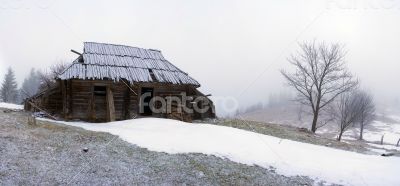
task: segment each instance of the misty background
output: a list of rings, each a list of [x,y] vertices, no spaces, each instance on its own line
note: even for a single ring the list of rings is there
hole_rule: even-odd
[[[400,24],[400,1],[392,0],[345,1],[341,0],[296,0],[268,1],[260,0],[242,1],[222,0],[186,1],[182,0],[164,1],[94,1],[22,0],[18,1],[0,0],[0,80],[2,81],[8,66],[14,69],[19,86],[29,73],[31,68],[44,69],[59,61],[70,63],[77,57],[70,49],[82,52],[84,41],[100,42],[159,49],[167,59],[201,83],[201,92],[213,95],[212,99],[216,102],[217,114],[221,116],[234,113],[235,109],[223,109],[235,104],[228,100],[236,99],[240,108],[247,108],[259,104],[264,104],[274,95],[284,94],[289,96],[292,92],[285,84],[279,70],[284,68],[290,69],[287,57],[298,50],[298,42],[314,40],[344,44],[348,52],[347,57],[348,67],[361,81],[361,86],[371,91],[381,107],[400,104],[400,87],[397,81],[400,80]]]

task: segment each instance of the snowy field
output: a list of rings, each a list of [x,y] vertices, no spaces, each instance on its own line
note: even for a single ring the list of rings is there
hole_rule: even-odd
[[[0,169],[0,185],[263,185],[294,186],[319,185],[308,177],[287,177],[280,175],[273,171],[257,166],[249,166],[218,157],[201,154],[172,154],[150,151],[127,142],[117,136],[102,132],[93,132],[81,128],[41,121],[37,121],[35,126],[27,122],[29,117],[30,113],[17,111],[13,112],[0,108],[0,154],[1,158]],[[90,151],[84,152],[85,147]]]
[[[316,180],[321,180],[333,183],[348,185],[400,185],[400,180],[397,175],[400,170],[400,157],[384,157],[373,155],[367,155],[320,146],[287,140],[233,128],[206,124],[190,124],[173,120],[148,118],[146,119],[140,119],[98,124],[94,124],[78,122],[57,122],[64,124],[83,128],[87,130],[95,131],[108,132],[115,135],[128,142],[148,149],[152,151],[164,152],[172,154],[183,153],[201,153],[226,158],[233,161],[249,165],[258,165],[265,168],[274,167],[279,174],[290,176],[300,175],[303,176],[308,176]]]
[[[380,121],[375,121],[366,128],[363,137],[365,141],[377,143],[377,142],[381,143],[380,142],[383,135],[383,142],[388,145],[392,145],[392,146],[396,145],[400,137],[400,121],[397,123],[387,123]],[[350,140],[353,139],[353,140],[357,138],[359,134],[359,130],[351,130],[345,134],[346,138],[346,139]]]
[[[9,103],[0,102],[0,108],[12,109],[21,110],[25,107],[22,105],[13,104]]]
[[[396,146],[400,138],[400,118],[396,115],[389,115],[384,117],[389,121],[381,121],[377,120],[372,123],[366,127],[364,131],[363,138],[367,144],[371,146],[370,150],[375,152],[382,153],[386,153],[391,150],[395,150],[400,151],[400,147]],[[353,141],[358,139],[359,133],[359,129],[355,128],[344,133],[343,140],[349,142]],[[383,145],[380,145],[381,141],[383,135]]]
[[[364,130],[363,138],[366,143],[371,146],[370,151],[381,153],[386,153],[392,150],[396,150],[400,151],[400,147],[395,147],[400,137],[400,110],[396,109],[386,109],[382,112],[386,114],[379,114],[376,120],[372,123],[366,126]],[[308,128],[310,127],[311,119],[310,115],[303,115],[300,119],[298,115],[298,108],[293,106],[289,106],[285,107],[269,108],[248,113],[240,117],[239,119],[243,118],[248,120],[285,125]],[[338,133],[338,129],[336,123],[332,123],[317,130],[317,134],[334,139],[336,139]],[[350,129],[343,134],[342,141],[347,143],[351,143],[359,139],[359,131],[358,126]],[[380,146],[380,142],[383,135],[384,135],[383,140],[384,144]]]

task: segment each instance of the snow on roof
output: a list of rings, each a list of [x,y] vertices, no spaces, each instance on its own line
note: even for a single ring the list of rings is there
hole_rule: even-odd
[[[121,45],[107,44],[103,43],[85,42],[82,56],[75,60],[71,66],[57,77],[63,80],[76,78],[79,79],[99,79],[108,78],[118,82],[121,78],[133,82],[156,82],[178,84],[187,84],[197,86],[201,86],[197,81],[165,59],[159,50],[151,49],[146,49]],[[153,77],[151,73],[155,75]]]

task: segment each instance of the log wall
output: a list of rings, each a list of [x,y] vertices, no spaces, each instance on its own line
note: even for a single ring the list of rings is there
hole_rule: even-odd
[[[71,90],[66,99],[73,103],[70,107],[67,119],[73,119],[86,120],[94,122],[98,122],[108,120],[110,116],[107,116],[108,111],[107,100],[107,95],[106,91],[104,96],[95,94],[94,86],[102,87],[109,88],[113,95],[114,110],[115,116],[115,120],[121,120],[128,119],[132,118],[137,111],[138,96],[133,93],[131,89],[137,92],[137,88],[131,85],[131,88],[128,88],[127,85],[122,82],[104,81],[92,80],[94,81],[73,80],[69,83],[73,85],[70,86]],[[68,87],[67,90],[68,93]]]
[[[77,80],[59,80],[57,87],[33,99],[37,105],[50,113],[67,120],[80,120],[94,122],[101,122],[113,120],[122,120],[140,117],[139,109],[141,90],[143,88],[154,88],[153,96],[167,97],[170,96],[180,96],[183,92],[188,96],[197,97],[199,93],[194,87],[187,85],[179,85],[155,83],[136,83],[132,85],[127,82],[120,81],[118,82],[103,80]],[[173,113],[153,113],[152,117],[160,117],[184,120],[189,121],[193,119],[201,119],[205,117],[216,117],[211,110],[210,113],[202,114],[192,113],[194,114],[185,113],[181,114]],[[179,105],[173,104],[173,111],[178,110]],[[98,87],[104,87],[104,95],[102,92]],[[107,100],[113,100],[111,105]],[[109,110],[110,104],[114,109]],[[106,95],[113,95],[111,98]],[[97,86],[97,92],[95,89]],[[190,103],[185,104],[190,105]]]

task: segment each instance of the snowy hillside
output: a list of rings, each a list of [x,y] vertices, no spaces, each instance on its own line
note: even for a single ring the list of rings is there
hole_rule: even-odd
[[[396,115],[389,115],[385,116],[386,120],[377,120],[372,123],[368,125],[364,132],[363,138],[366,143],[375,148],[370,150],[382,153],[386,153],[387,151],[394,150],[400,151],[400,147],[396,146],[400,139],[400,118]],[[344,134],[344,140],[350,142],[356,140],[359,135],[359,128],[353,128]],[[324,130],[320,132],[329,132]],[[383,145],[380,144],[382,139]]]
[[[283,106],[285,107],[266,108],[248,113],[243,114],[237,117],[240,119],[244,119],[248,120],[255,121],[299,127],[309,128],[312,119],[311,116],[304,113],[299,112],[299,108],[292,106]],[[386,114],[378,114],[376,120],[369,125],[367,125],[363,136],[364,140],[373,144],[380,143],[382,135],[384,135],[384,143],[390,145],[395,145],[400,138],[400,111],[387,109]],[[317,130],[317,133],[335,139],[337,134],[338,129],[336,123],[331,123]],[[345,132],[343,140],[346,141],[352,141],[357,140],[359,135],[359,131],[358,127],[354,127]],[[396,148],[392,146],[388,148],[394,148],[400,150],[400,148]]]
[[[57,122],[64,124],[83,128],[89,130],[107,132],[118,136],[126,141],[148,149],[152,151],[163,152],[174,154],[181,153],[202,153],[228,159],[237,162],[250,165],[257,165],[266,168],[274,167],[279,174],[290,176],[296,175],[307,176],[317,180],[321,180],[333,183],[348,185],[399,185],[398,173],[400,170],[400,157],[384,157],[373,155],[368,155],[298,142],[255,133],[233,128],[213,125],[209,124],[190,124],[174,120],[160,119],[137,119],[132,120],[108,123],[94,124],[78,122]]]

